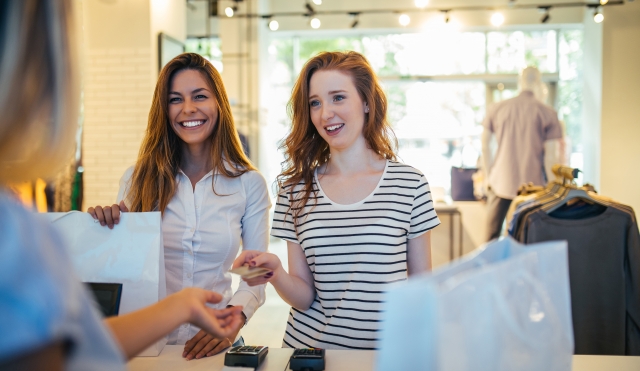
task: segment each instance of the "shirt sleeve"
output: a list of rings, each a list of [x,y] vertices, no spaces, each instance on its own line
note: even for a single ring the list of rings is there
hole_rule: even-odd
[[[279,190],[274,213],[271,231],[271,236],[275,237],[298,244],[300,244],[294,226],[292,212],[290,209],[290,200],[289,198],[292,190],[292,186],[287,186]]]
[[[242,250],[256,250],[265,252],[267,251],[269,236],[268,232],[269,226],[269,211],[271,204],[265,180],[262,175],[255,171],[251,171],[244,174],[243,184],[245,191],[247,200],[246,205],[242,219]],[[252,287],[245,282],[241,281],[238,289],[230,300],[228,305],[239,305],[243,306],[243,312],[247,318],[247,320],[251,318],[255,312],[265,301],[265,285],[260,285]]]
[[[440,221],[436,214],[429,185],[423,174],[420,174],[420,177],[413,201],[410,226],[408,237],[410,239],[416,238],[439,225]]]
[[[101,319],[84,288],[73,273],[73,267],[64,247],[62,239],[49,223],[15,206],[7,206],[0,193],[0,287],[0,333],[11,336],[0,336],[0,363],[21,354],[26,354],[59,341],[67,345],[66,369],[73,370],[91,369],[96,363],[104,367],[100,369],[124,370],[124,358],[111,335],[102,323]]]
[[[558,119],[556,111],[546,106],[547,109],[545,117],[546,124],[544,128],[544,134],[545,132],[544,140],[546,141],[548,140],[559,139],[563,137],[563,132],[562,127]]]

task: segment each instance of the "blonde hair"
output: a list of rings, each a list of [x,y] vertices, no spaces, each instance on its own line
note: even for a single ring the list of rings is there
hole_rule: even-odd
[[[168,111],[169,92],[172,79],[179,71],[188,70],[198,71],[206,81],[214,96],[218,107],[219,115],[211,137],[211,156],[214,172],[227,177],[237,177],[250,170],[255,169],[242,150],[242,146],[234,124],[229,101],[220,75],[213,65],[199,54],[191,53],[183,53],[172,60],[162,69],[155,90],[147,128],[133,173],[128,198],[131,211],[150,211],[157,210],[163,212],[177,189],[176,178],[181,158],[180,146],[181,140],[175,133],[171,127]]]
[[[309,102],[310,79],[315,72],[323,70],[332,70],[344,72],[350,76],[361,98],[368,106],[370,110],[365,116],[363,134],[368,146],[373,152],[386,159],[396,160],[397,140],[386,117],[387,109],[387,99],[372,68],[362,54],[352,51],[346,52],[323,52],[312,58],[305,64],[294,85],[288,107],[292,122],[292,130],[281,146],[285,155],[282,172],[277,177],[278,186],[283,189],[290,185],[304,183],[302,191],[294,199],[294,192],[290,194],[289,201],[295,226],[297,226],[297,218],[303,211],[304,207],[314,191],[313,184],[313,175],[316,167],[328,162],[330,155],[329,147],[326,141],[320,136],[311,120]]]
[[[78,81],[75,68],[76,54],[71,0],[9,0],[0,2],[0,113],[0,183],[15,182],[53,176],[67,161],[75,149],[75,136],[78,127],[79,95]]]

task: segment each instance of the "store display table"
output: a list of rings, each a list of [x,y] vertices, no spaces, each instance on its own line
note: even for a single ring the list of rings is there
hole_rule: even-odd
[[[183,346],[179,345],[166,345],[159,357],[137,357],[130,361],[128,365],[130,371],[178,371],[182,370],[205,371],[217,371],[222,370],[224,363],[224,353],[215,356],[196,360],[187,361],[181,357]],[[375,353],[371,351],[326,350],[326,371],[367,371],[374,370],[374,363]],[[604,356],[580,356],[574,356],[573,371],[598,371],[602,370],[631,371],[640,370],[640,357]],[[286,371],[285,367],[293,350],[280,348],[270,348],[265,362],[257,371]]]

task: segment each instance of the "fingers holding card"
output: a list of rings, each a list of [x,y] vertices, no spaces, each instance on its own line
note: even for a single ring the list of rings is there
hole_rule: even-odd
[[[263,276],[273,271],[267,268],[261,267],[252,267],[244,265],[230,270],[229,272],[240,275],[245,280]]]

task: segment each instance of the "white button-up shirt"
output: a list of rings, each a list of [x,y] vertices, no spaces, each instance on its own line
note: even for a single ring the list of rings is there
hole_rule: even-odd
[[[241,305],[248,320],[265,299],[265,285],[250,287],[243,280],[235,294],[231,289],[231,276],[228,272],[242,245],[243,249],[266,251],[268,244],[269,211],[271,204],[264,178],[257,171],[249,171],[236,178],[230,178],[210,172],[197,182],[194,189],[189,178],[180,170],[176,177],[177,188],[164,213],[162,223],[166,275],[167,295],[177,292],[186,287],[198,287],[218,292],[223,295],[223,300],[211,307],[223,308],[229,305]],[[187,324],[180,327],[170,334],[167,344],[183,344],[199,331],[197,327]],[[117,202],[124,200],[127,205],[126,195],[133,171],[131,166],[121,178]],[[215,194],[212,188],[212,179],[215,179]]]

